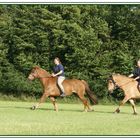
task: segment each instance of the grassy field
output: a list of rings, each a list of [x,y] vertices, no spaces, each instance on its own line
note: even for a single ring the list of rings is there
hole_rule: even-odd
[[[111,113],[118,107],[114,105],[98,105],[94,106],[95,111],[91,112],[82,112],[83,108],[82,104],[63,104],[59,103],[59,112],[54,112],[52,104],[48,103],[44,103],[39,109],[33,111],[29,109],[34,103],[22,102],[18,102],[0,101],[0,135],[140,135],[140,115],[132,115],[132,109],[130,105],[122,107],[120,114],[115,114]],[[138,112],[140,112],[140,108],[138,105],[137,108]]]

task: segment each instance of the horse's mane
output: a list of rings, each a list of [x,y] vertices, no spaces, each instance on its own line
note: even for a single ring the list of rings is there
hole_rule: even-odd
[[[41,68],[42,70],[48,74],[48,76],[52,75],[47,71],[45,69]]]
[[[44,71],[48,76],[52,76],[51,75],[49,72],[42,68],[38,66],[34,66],[33,69],[38,69]]]
[[[118,73],[111,75],[114,76],[121,76],[122,78],[126,78],[128,80],[132,80],[132,78],[125,75],[122,75]]]

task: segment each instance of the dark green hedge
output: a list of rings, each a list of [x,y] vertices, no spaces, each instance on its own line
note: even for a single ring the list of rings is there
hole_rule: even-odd
[[[52,73],[53,60],[56,56],[60,57],[65,68],[66,76],[69,78],[75,78],[84,79],[89,82],[90,86],[97,96],[101,98],[107,96],[107,82],[106,80],[109,75],[114,72],[129,75],[136,63],[135,62],[140,56],[140,5],[27,5],[21,4],[23,5],[0,5],[0,92],[10,92],[15,93],[19,96],[24,93],[28,93],[29,96],[37,95],[41,93],[41,87],[38,81],[31,83],[26,79],[33,65],[38,65]]]

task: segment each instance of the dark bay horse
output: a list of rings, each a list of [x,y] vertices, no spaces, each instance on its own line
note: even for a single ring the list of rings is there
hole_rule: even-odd
[[[33,79],[38,78],[40,81],[43,87],[43,94],[41,98],[39,103],[31,108],[34,109],[38,108],[41,103],[49,96],[54,106],[55,111],[58,111],[58,107],[56,103],[55,97],[60,96],[60,91],[57,85],[57,77],[52,77],[50,73],[45,70],[37,66],[36,66],[32,68],[31,72],[28,77],[29,80],[35,80]],[[73,94],[71,93],[76,93],[83,103],[84,105],[84,111],[90,111],[92,110],[90,106],[89,105],[88,101],[84,96],[85,92],[86,92],[88,97],[91,102],[95,104],[97,103],[97,99],[90,89],[86,81],[82,80],[72,79],[66,80],[68,79],[64,80],[63,84],[66,96],[71,95]]]
[[[126,76],[118,74],[113,74],[108,80],[108,89],[110,92],[111,94],[115,88],[118,87],[123,90],[125,98],[124,96],[124,98],[117,109],[114,111],[118,113],[120,112],[120,106],[124,105],[128,100],[131,104],[135,115],[137,114],[135,105],[134,100],[135,99],[136,99],[140,98],[140,91],[139,91],[137,86],[138,84],[139,83],[132,78],[130,78]]]

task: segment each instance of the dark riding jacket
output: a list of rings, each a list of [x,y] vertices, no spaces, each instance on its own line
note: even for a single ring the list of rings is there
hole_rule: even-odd
[[[140,68],[138,67],[134,69],[133,74],[134,75],[133,78],[135,78],[139,76],[140,76]],[[136,80],[139,82],[140,84],[140,78]]]
[[[61,71],[62,69],[62,73],[58,76],[65,76],[64,72],[64,68],[62,64],[58,64],[60,65],[56,65],[53,69],[53,71],[55,74]]]

